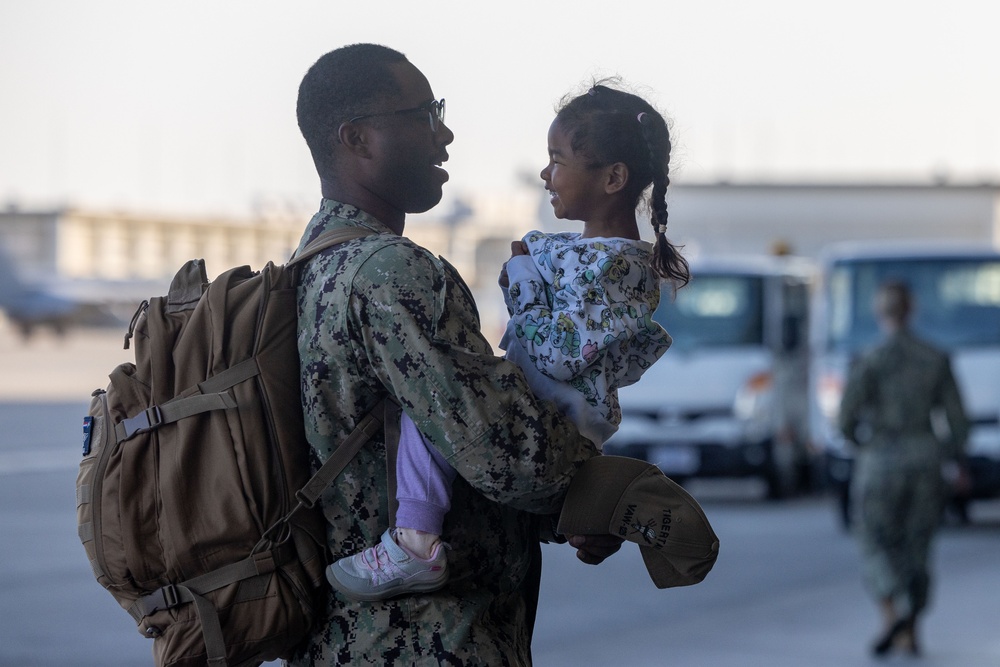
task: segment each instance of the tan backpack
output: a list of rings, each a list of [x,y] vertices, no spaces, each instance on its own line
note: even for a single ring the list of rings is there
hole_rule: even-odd
[[[301,407],[296,311],[297,264],[325,248],[367,234],[365,230],[350,227],[322,235],[286,266],[268,265],[258,273],[238,266],[208,284],[203,260],[189,261],[174,278],[168,296],[154,298],[138,310],[125,341],[134,334],[135,362],[115,367],[106,390],[96,390],[85,425],[84,456],[77,479],[78,531],[99,583],[132,615],[141,634],[152,638],[156,665],[252,665],[289,656],[325,608],[327,551],[324,520],[315,501],[361,446],[383,426],[383,403],[375,408],[311,480]]]

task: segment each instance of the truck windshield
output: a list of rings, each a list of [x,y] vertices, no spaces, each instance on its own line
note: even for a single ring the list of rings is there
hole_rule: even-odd
[[[830,307],[829,313],[827,343],[828,348],[850,352],[874,344],[880,337],[872,310],[873,295],[880,284],[889,279],[902,280],[910,286],[914,299],[912,328],[917,334],[946,348],[1000,344],[1000,261],[994,258],[935,258],[842,262],[834,265],[827,288]]]
[[[676,347],[699,347],[749,345],[760,345],[763,341],[763,325],[762,302],[763,280],[757,276],[718,274],[696,274],[687,286],[677,292],[675,298],[671,298],[672,290],[665,288],[654,317],[672,336]]]

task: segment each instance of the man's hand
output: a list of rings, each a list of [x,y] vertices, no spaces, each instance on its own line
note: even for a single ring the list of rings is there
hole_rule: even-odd
[[[609,534],[607,535],[566,535],[569,544],[577,549],[577,556],[582,562],[593,565],[599,564],[619,550],[624,540]]]

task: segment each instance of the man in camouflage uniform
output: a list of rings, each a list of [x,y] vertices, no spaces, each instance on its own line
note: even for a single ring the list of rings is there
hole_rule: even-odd
[[[903,283],[891,282],[881,286],[875,298],[875,312],[887,339],[853,367],[842,399],[840,425],[845,437],[857,444],[851,496],[854,500],[854,523],[863,558],[864,580],[883,613],[885,627],[872,649],[878,656],[887,653],[897,642],[914,655],[919,651],[915,626],[918,615],[927,606],[930,581],[928,562],[932,539],[941,520],[946,493],[942,479],[942,463],[961,459],[969,428],[947,354],[916,338],[907,327],[911,307],[909,290]],[[943,442],[932,429],[931,413],[940,408],[948,419],[949,435]]]
[[[326,459],[378,400],[387,395],[399,403],[419,429],[459,473],[443,534],[450,545],[448,585],[436,592],[371,603],[353,602],[331,593],[328,618],[306,644],[292,665],[530,665],[530,636],[538,590],[540,516],[557,512],[575,470],[597,451],[552,405],[535,399],[516,365],[495,356],[481,333],[472,294],[451,266],[402,236],[406,213],[426,211],[438,203],[448,174],[440,168],[454,135],[443,121],[443,104],[435,101],[426,78],[398,52],[379,46],[359,43],[322,56],[301,82],[298,104],[299,125],[313,155],[321,181],[323,202],[303,235],[301,248],[326,229],[357,225],[372,233],[319,254],[303,269],[299,293],[299,341],[305,421],[315,465]],[[385,438],[380,434],[362,449],[322,499],[334,558],[355,553],[377,542],[390,523]],[[622,542],[610,536],[568,536],[583,561],[595,563],[615,552]]]

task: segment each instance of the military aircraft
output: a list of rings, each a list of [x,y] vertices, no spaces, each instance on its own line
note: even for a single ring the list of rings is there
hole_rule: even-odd
[[[166,283],[127,283],[118,281],[76,280],[69,279],[42,284],[30,284],[18,274],[4,248],[0,247],[0,309],[14,328],[26,339],[42,328],[49,328],[59,335],[65,335],[71,328],[86,327],[125,327],[130,316],[142,299],[163,292]]]

